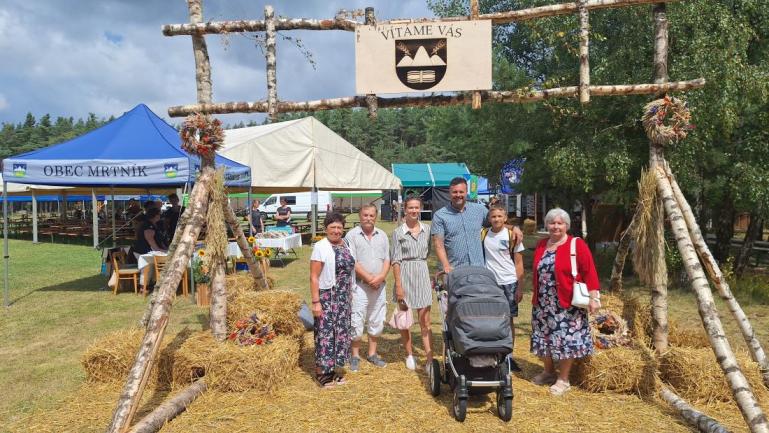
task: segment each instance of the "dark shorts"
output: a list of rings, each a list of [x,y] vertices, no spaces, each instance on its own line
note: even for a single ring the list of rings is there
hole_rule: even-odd
[[[515,300],[515,294],[518,289],[518,283],[517,283],[499,285],[503,290],[508,301],[510,308],[510,313],[511,317],[518,317],[518,304]]]

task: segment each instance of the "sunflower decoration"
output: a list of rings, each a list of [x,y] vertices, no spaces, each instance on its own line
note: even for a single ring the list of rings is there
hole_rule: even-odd
[[[273,250],[270,248],[265,248],[264,252],[264,256],[265,258],[269,258],[273,256]]]
[[[247,240],[249,244],[253,245],[256,241],[256,240],[253,236],[249,236]]]
[[[254,253],[257,258],[264,258],[265,256],[265,252],[261,249],[256,249]]]
[[[677,98],[666,96],[664,98],[653,101],[647,104],[644,108],[644,114],[642,117],[642,122],[646,133],[649,139],[655,144],[661,146],[667,146],[677,142],[685,138],[690,130],[694,129],[694,125],[690,125],[691,114],[685,102]]]
[[[204,257],[205,255],[205,250],[203,249],[199,249],[197,253],[199,257]]]
[[[228,335],[228,340],[233,341],[239,345],[243,346],[252,345],[262,345],[271,342],[276,336],[275,331],[267,324],[260,320],[256,314],[252,314],[249,318],[238,320],[235,324],[235,330]]]
[[[224,140],[224,133],[220,121],[209,116],[201,114],[194,114],[187,117],[183,123],[180,131],[181,145],[182,149],[193,155],[198,155],[202,157],[209,157],[213,155],[215,151],[222,147]]]

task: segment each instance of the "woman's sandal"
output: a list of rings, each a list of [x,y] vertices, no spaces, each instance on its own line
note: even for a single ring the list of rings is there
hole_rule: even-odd
[[[328,374],[319,374],[315,377],[321,388],[325,389],[332,388],[337,384],[336,377],[334,373]]]
[[[552,395],[557,396],[561,396],[568,392],[571,388],[569,383],[559,379],[550,387],[550,391]]]
[[[548,373],[543,371],[532,378],[532,382],[536,385],[553,385],[557,379],[557,375],[554,373]]]
[[[345,378],[342,376],[335,373],[333,375],[333,380],[336,385],[343,385],[347,383]]]

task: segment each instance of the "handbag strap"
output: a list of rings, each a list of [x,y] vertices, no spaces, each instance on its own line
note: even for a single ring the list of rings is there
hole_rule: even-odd
[[[570,243],[570,252],[571,268],[571,272],[574,279],[576,280],[577,274],[576,251],[576,237],[572,237],[572,239]]]

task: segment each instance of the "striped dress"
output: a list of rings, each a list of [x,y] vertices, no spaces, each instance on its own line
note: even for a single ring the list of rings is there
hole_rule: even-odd
[[[429,232],[428,227],[420,222],[421,231],[415,238],[405,223],[394,230],[392,248],[392,265],[400,264],[401,283],[405,294],[405,300],[408,306],[413,309],[425,308],[432,305],[432,291],[428,267],[426,259],[429,253]]]

